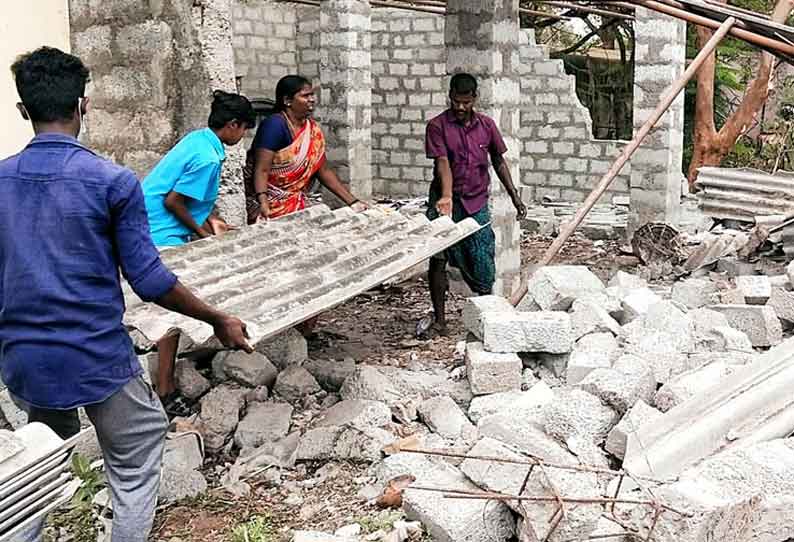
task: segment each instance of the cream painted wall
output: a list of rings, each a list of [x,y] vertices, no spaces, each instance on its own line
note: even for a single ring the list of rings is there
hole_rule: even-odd
[[[44,45],[56,47],[65,51],[69,51],[69,29],[68,0],[15,0],[2,2],[2,13],[0,13],[0,160],[19,151],[32,138],[32,131],[29,123],[23,121],[14,105],[19,101],[9,67],[18,55]]]

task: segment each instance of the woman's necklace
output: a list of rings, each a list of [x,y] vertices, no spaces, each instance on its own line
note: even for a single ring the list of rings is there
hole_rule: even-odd
[[[283,112],[284,117],[288,123],[288,127],[290,131],[293,138],[293,140],[297,133],[297,130],[294,125],[289,116],[286,112]],[[304,119],[304,123],[306,122]]]

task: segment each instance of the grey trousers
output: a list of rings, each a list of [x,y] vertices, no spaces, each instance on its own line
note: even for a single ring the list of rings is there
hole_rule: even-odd
[[[164,440],[168,425],[167,419],[159,399],[142,377],[135,377],[120,390],[103,402],[85,407],[85,411],[95,428],[98,440],[103,453],[105,471],[112,498],[113,508],[112,542],[145,542],[152,527],[159,489]],[[38,421],[48,425],[64,439],[77,433],[80,427],[77,410],[62,411],[36,408],[14,397],[20,407],[28,413],[29,422]],[[41,539],[41,525],[24,535],[19,542],[33,542]]]

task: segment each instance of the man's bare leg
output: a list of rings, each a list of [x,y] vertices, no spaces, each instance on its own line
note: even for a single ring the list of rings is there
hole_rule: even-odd
[[[430,261],[428,277],[431,299],[433,307],[435,319],[433,326],[438,333],[446,333],[446,324],[445,305],[446,293],[448,289],[448,279],[446,271],[446,261],[441,259],[433,258]]]
[[[157,342],[159,363],[158,368],[156,391],[160,398],[165,398],[176,390],[174,376],[175,362],[179,341],[179,334],[175,334],[164,337]]]

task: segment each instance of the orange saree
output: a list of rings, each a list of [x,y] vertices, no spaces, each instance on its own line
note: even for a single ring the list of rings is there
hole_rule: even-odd
[[[305,190],[309,187],[312,178],[324,164],[326,159],[324,136],[318,124],[311,117],[298,132],[293,135],[293,140],[291,144],[275,153],[268,180],[267,193],[270,214],[270,218],[277,218],[305,208],[306,204]],[[255,223],[259,215],[259,203],[255,195],[254,179],[255,171],[255,154],[252,149],[248,154],[245,172],[245,181],[248,221],[249,225]]]

